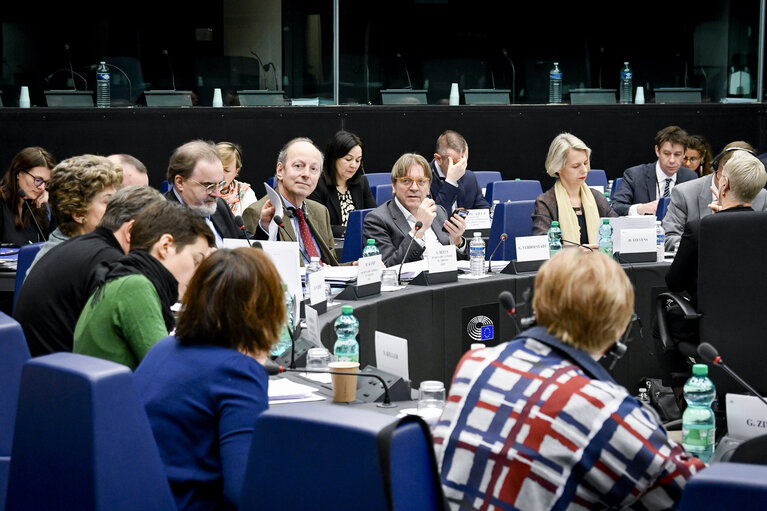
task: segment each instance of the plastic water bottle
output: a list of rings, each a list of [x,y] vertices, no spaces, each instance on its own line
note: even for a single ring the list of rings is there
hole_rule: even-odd
[[[367,239],[367,243],[362,253],[362,257],[368,257],[373,256],[381,254],[380,253],[375,244],[375,239]]]
[[[478,277],[484,275],[485,271],[485,243],[481,236],[481,232],[474,232],[474,235],[470,243],[470,270],[471,276]]]
[[[632,104],[633,80],[633,74],[628,62],[624,62],[624,66],[620,73],[620,104]]]
[[[598,245],[599,252],[601,252],[609,256],[613,256],[612,228],[610,224],[609,219],[604,218],[598,232],[599,236]]]
[[[320,257],[311,257],[310,262],[306,268],[305,293],[305,299],[309,300],[311,298],[310,293],[309,278],[310,274],[321,271],[320,261]]]
[[[549,73],[549,103],[556,104],[562,103],[562,73],[558,66],[558,62],[554,62],[554,66]]]
[[[285,352],[290,349],[292,345],[292,341],[290,332],[293,327],[293,296],[289,293],[286,285],[282,284],[287,315],[286,323],[282,327],[278,343],[272,348],[271,355],[277,357],[281,355]]]
[[[548,235],[549,247],[550,258],[554,256],[556,253],[562,249],[562,235],[560,227],[558,221],[553,221],[548,231]]]
[[[689,452],[704,462],[708,462],[714,452],[715,436],[715,417],[711,405],[715,398],[715,388],[713,383],[708,377],[708,366],[704,364],[694,364],[693,369],[693,375],[685,384],[683,388],[687,407],[682,416],[682,445]]]
[[[662,226],[661,221],[655,221],[656,231],[656,236],[657,262],[664,262],[665,240],[665,232]]]
[[[605,191],[604,194],[605,199],[607,200],[608,206],[612,207],[612,202],[611,200],[609,191]]]
[[[97,108],[109,108],[111,104],[110,73],[105,61],[101,61],[97,69]]]
[[[353,307],[349,305],[342,305],[342,315],[337,318],[334,324],[334,328],[336,333],[336,341],[334,345],[334,354],[337,361],[359,362],[359,344],[356,338],[359,328],[359,322],[353,314]]]

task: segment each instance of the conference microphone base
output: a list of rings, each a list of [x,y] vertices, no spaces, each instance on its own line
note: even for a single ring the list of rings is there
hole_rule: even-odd
[[[430,274],[428,271],[424,271],[417,275],[410,283],[411,285],[428,286],[443,283],[455,282],[458,280],[457,275],[457,270],[443,272]]]
[[[337,299],[353,301],[357,300],[361,298],[381,294],[381,281],[360,286],[354,285],[347,285],[336,297]]]

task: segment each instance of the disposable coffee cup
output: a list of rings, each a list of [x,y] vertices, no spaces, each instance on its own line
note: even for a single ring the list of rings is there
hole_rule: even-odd
[[[359,362],[351,362],[344,361],[340,362],[332,362],[328,364],[330,371],[337,372],[352,373],[348,375],[331,374],[333,393],[333,400],[336,402],[352,402],[356,400],[357,378],[357,374],[359,366]]]
[[[212,102],[212,106],[215,107],[223,107],[222,92],[220,88],[219,88],[215,88]]]

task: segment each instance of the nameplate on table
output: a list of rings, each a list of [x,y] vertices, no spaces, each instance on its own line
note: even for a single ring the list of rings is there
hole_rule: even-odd
[[[639,215],[635,216],[607,217],[613,230],[612,239],[614,252],[622,252],[621,241],[621,231],[625,229],[655,229],[655,216],[645,215]],[[603,217],[600,220],[600,226],[602,221]]]
[[[405,380],[409,380],[408,352],[407,339],[395,336],[378,331],[375,331],[375,341],[376,367],[381,370],[401,377]]]
[[[621,230],[620,237],[621,254],[644,253],[652,252],[656,251],[656,247],[657,237],[655,228],[649,228],[647,229],[625,229]]]
[[[767,434],[767,407],[757,397],[738,394],[733,394],[727,393],[726,398],[727,422],[727,430],[730,437],[741,440],[747,440],[759,436]]]
[[[601,185],[588,185],[588,187],[597,191],[598,192],[603,195],[605,191],[605,187]]]
[[[381,255],[374,256],[364,257],[358,260],[358,267],[357,286],[362,286],[382,281],[381,280],[382,264]]]
[[[455,245],[427,244],[428,266],[429,274],[434,274],[452,271],[457,271],[457,258]]]
[[[489,213],[489,209],[468,209],[469,215],[465,218],[466,226],[466,231],[478,230],[491,228],[491,221]]]
[[[548,236],[543,235],[537,236],[521,236],[515,238],[516,248],[516,260],[520,262],[548,260],[550,256],[548,241]]]
[[[304,308],[306,319],[305,317],[306,328],[302,334],[302,338],[317,347],[322,347],[320,336],[320,330],[318,316],[319,316],[318,311],[310,306]]]
[[[326,301],[326,294],[324,272],[322,269],[313,273],[307,274],[306,282],[306,286],[309,290],[310,296],[310,305],[314,305],[318,303]]]

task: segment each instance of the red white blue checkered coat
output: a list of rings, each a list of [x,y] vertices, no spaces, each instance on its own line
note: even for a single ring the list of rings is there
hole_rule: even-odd
[[[458,365],[443,414],[433,432],[443,486],[452,509],[564,510],[593,509],[675,509],[685,483],[703,464],[670,439],[653,411],[644,407],[622,387],[615,383],[605,369],[584,352],[561,342],[541,327],[533,327],[511,342],[466,353]]]

